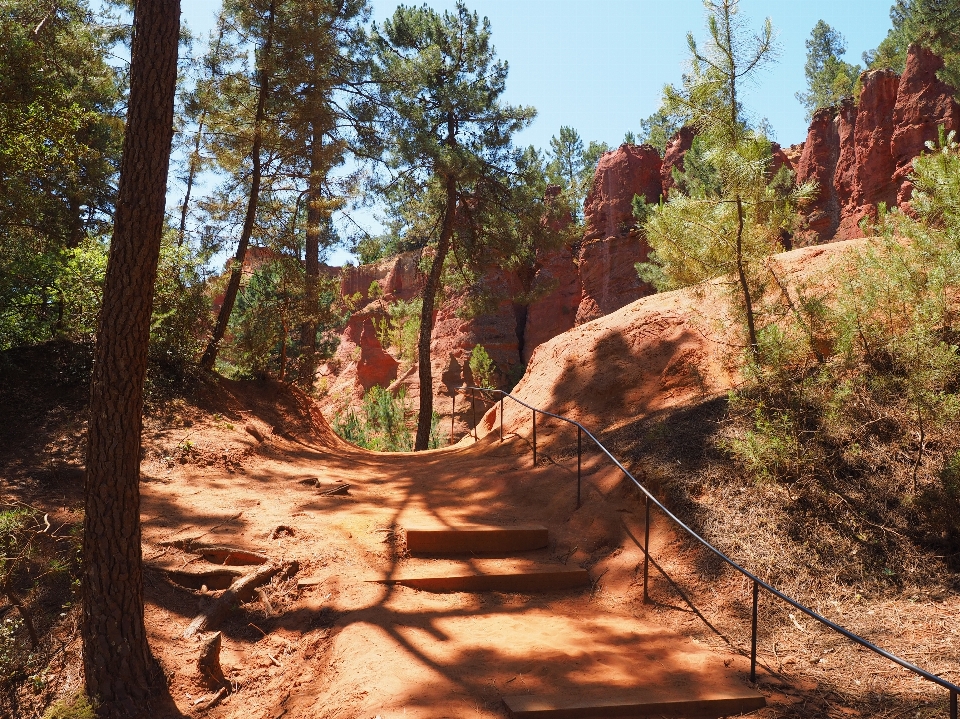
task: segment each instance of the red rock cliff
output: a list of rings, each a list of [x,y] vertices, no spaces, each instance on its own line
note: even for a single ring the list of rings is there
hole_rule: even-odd
[[[576,324],[582,324],[609,313],[651,292],[652,288],[641,283],[634,268],[635,263],[646,260],[649,249],[637,230],[632,208],[633,196],[643,196],[648,203],[657,203],[662,193],[661,181],[662,161],[656,149],[648,145],[637,146],[624,144],[616,150],[603,155],[598,163],[592,187],[584,205],[585,233],[578,259],[581,285],[581,297],[576,316]]]
[[[888,70],[863,73],[861,77],[862,91],[857,105],[849,98],[836,108],[822,109],[814,115],[797,170],[797,182],[816,181],[820,195],[805,208],[807,226],[798,236],[798,244],[805,244],[862,237],[861,220],[875,218],[877,205],[882,202],[891,207],[907,203],[912,190],[909,180],[913,159],[923,151],[925,141],[937,139],[938,125],[948,130],[960,128],[960,109],[954,97],[954,89],[938,79],[936,73],[944,62],[928,50],[915,45],[909,48],[906,66],[902,77]]]

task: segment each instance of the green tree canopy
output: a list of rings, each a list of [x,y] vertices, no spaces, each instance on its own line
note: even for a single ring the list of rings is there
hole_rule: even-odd
[[[402,6],[372,34],[375,51],[374,79],[378,81],[384,113],[380,127],[386,140],[385,164],[392,174],[387,186],[404,221],[402,232],[431,245],[423,298],[418,354],[420,386],[420,412],[415,448],[420,451],[428,446],[432,413],[433,389],[430,362],[430,339],[433,326],[433,312],[443,270],[461,221],[469,214],[476,216],[495,204],[508,205],[515,155],[511,137],[530,122],[536,113],[532,108],[511,106],[502,100],[508,69],[507,63],[496,59],[489,23],[459,1],[453,11],[440,14],[427,7]],[[483,246],[482,235],[474,235],[470,248],[465,246],[461,258]]]
[[[905,65],[907,50],[911,43],[918,42],[928,47],[945,59],[945,67],[939,73],[941,79],[960,89],[960,0],[896,0],[890,11],[892,26],[887,36],[875,50],[864,53],[863,60],[870,69],[890,68],[901,73]]]
[[[853,95],[855,85],[861,71],[861,66],[849,64],[839,58],[846,52],[846,42],[842,34],[832,28],[824,20],[819,20],[812,30],[810,38],[806,40],[807,56],[804,70],[807,81],[807,92],[796,92],[796,97],[807,110],[808,121],[817,109],[834,105],[844,98]]]
[[[123,131],[121,82],[118,72],[104,62],[114,38],[92,13],[84,0],[67,0],[50,5],[23,0],[9,0],[0,11],[0,347],[49,339],[52,335],[65,331],[63,282],[70,282],[67,268],[87,236],[107,233],[115,199],[115,185]]]

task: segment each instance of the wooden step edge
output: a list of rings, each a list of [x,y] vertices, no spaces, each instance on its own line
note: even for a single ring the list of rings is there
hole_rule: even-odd
[[[615,692],[610,695],[592,698],[582,696],[560,695],[552,696],[522,695],[502,696],[511,718],[581,719],[605,717],[686,716],[709,717],[723,717],[756,711],[766,706],[766,699],[762,694],[746,687],[725,691],[692,691],[692,695],[682,696],[675,690],[638,690],[634,692]]]
[[[548,531],[546,527],[535,525],[525,525],[509,527],[475,526],[465,526],[449,528],[437,528],[405,527],[407,549],[412,553],[437,554],[529,551],[543,548],[548,545]]]
[[[393,585],[399,585],[422,590],[438,592],[449,591],[491,591],[524,592],[564,590],[589,586],[590,582],[588,571],[581,569],[563,569],[561,570],[538,570],[522,572],[500,573],[475,573],[438,577],[398,577],[370,579],[365,581]]]

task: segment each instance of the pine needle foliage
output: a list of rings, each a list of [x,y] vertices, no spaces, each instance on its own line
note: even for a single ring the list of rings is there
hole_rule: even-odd
[[[803,286],[786,288],[766,298],[771,306],[780,304],[783,319],[760,333],[764,351],[748,367],[749,383],[732,397],[734,413],[747,418],[731,424],[725,446],[760,480],[784,482],[797,500],[823,507],[824,516],[833,516],[830,496],[845,497],[847,521],[865,538],[877,535],[869,526],[885,528],[876,544],[877,557],[912,550],[900,544],[906,540],[948,555],[960,546],[960,447],[955,434],[960,415],[960,147],[953,136],[941,133],[940,144],[930,144],[930,152],[915,160],[913,216],[882,210],[873,237],[841,264]]]
[[[740,85],[776,57],[775,37],[769,18],[758,34],[750,35],[739,13],[738,0],[705,1],[708,37],[702,46],[689,34],[690,68],[682,90],[668,85],[664,91],[667,110],[689,117],[698,134],[692,150],[687,155],[690,167],[667,202],[655,208],[643,208],[647,218],[645,230],[652,251],[649,263],[637,265],[641,278],[662,290],[692,285],[726,274],[734,277],[731,286],[746,336],[744,343],[754,356],[759,352],[758,327],[754,297],[762,291],[762,260],[781,249],[781,238],[792,229],[794,204],[812,188],[792,189],[793,179],[784,172],[772,177],[770,142],[748,126],[740,100]]]

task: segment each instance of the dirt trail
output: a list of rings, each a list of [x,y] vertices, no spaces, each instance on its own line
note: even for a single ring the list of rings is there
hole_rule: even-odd
[[[295,578],[275,582],[257,602],[245,605],[224,624],[223,665],[240,690],[210,712],[216,717],[506,717],[502,694],[611,692],[640,682],[743,681],[747,667],[741,648],[713,635],[711,648],[665,630],[664,610],[695,620],[693,611],[683,606],[641,604],[643,509],[638,494],[620,474],[588,447],[584,467],[583,507],[576,509],[576,432],[552,419],[539,423],[540,462],[532,468],[529,412],[507,402],[505,442],[499,442],[499,408],[489,411],[480,425],[480,442],[417,455],[375,454],[347,446],[318,418],[312,444],[274,436],[267,452],[252,439],[242,462],[209,468],[155,463],[153,480],[144,485],[145,555],[157,568],[198,568],[197,556],[169,546],[175,540],[245,547],[279,560],[296,560],[301,568]],[[687,291],[649,297],[549,341],[537,350],[516,393],[532,405],[571,415],[593,428],[610,429],[609,422],[696,402],[731,387],[736,379],[727,366],[717,323],[724,322],[725,292],[710,284],[701,295]],[[424,568],[402,550],[404,525],[523,524],[542,523],[550,529],[550,547],[530,555],[528,560],[585,567],[594,585],[588,590],[537,595],[448,593],[434,594],[368,581]],[[170,583],[161,571],[148,575],[150,640],[170,675],[173,697],[184,710],[205,693],[194,666],[198,640],[179,637],[207,599]],[[824,268],[844,250],[845,243],[778,255],[779,267],[791,282]],[[688,573],[670,530],[653,523],[653,553],[674,570]],[[349,495],[322,496],[323,489],[349,482]],[[305,577],[315,584],[297,589],[297,580]]]
[[[169,676],[172,697],[185,714],[199,698],[209,695],[197,672],[198,638],[182,639],[182,632],[209,599],[172,583],[161,569],[200,570],[206,562],[181,548],[193,543],[236,546],[259,551],[273,559],[299,561],[299,574],[268,586],[263,597],[233,612],[223,625],[222,667],[240,689],[208,713],[215,717],[503,717],[503,694],[561,693],[573,686],[582,695],[636,686],[639,681],[671,685],[712,680],[717,687],[738,680],[723,661],[744,672],[743,658],[720,654],[668,631],[641,605],[636,571],[643,554],[633,537],[642,537],[642,508],[616,475],[592,457],[585,467],[583,508],[575,510],[575,464],[557,465],[548,457],[534,470],[526,440],[510,435],[502,445],[495,439],[417,455],[384,455],[357,450],[333,439],[330,447],[275,440],[275,457],[253,456],[231,473],[189,465],[155,466],[143,488],[144,554],[147,564],[147,618],[151,644]],[[594,586],[585,590],[531,595],[497,593],[430,593],[366,581],[408,569],[425,560],[408,558],[398,542],[404,524],[519,524],[544,523],[551,530],[550,547],[530,554],[529,559],[588,567]],[[342,482],[350,483],[349,495],[322,496],[323,488]],[[298,579],[316,583],[297,589]]]

